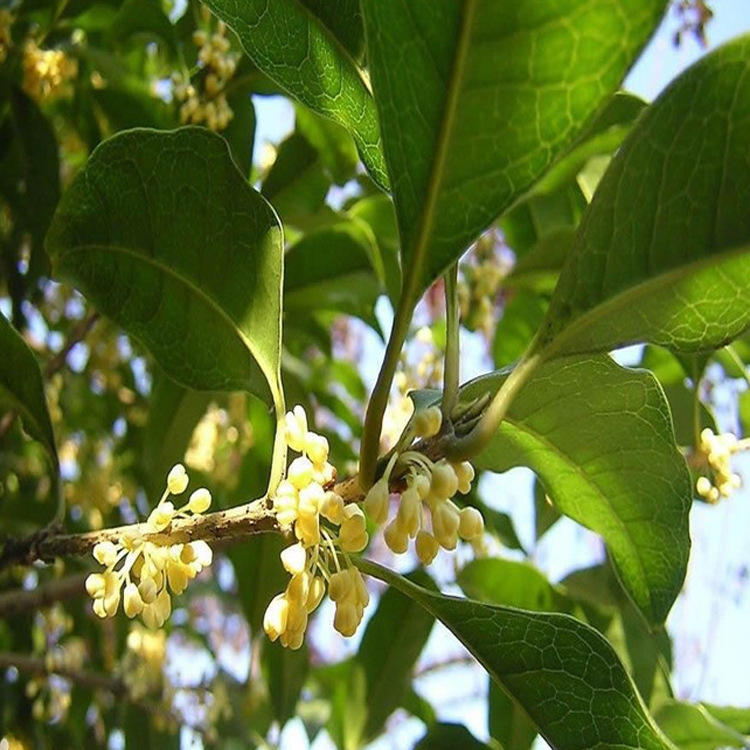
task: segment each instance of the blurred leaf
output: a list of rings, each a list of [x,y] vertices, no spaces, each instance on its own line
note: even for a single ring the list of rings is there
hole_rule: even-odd
[[[251,96],[251,86],[234,86],[227,95],[227,102],[233,113],[233,117],[229,124],[222,134],[229,144],[233,158],[243,176],[249,179],[253,164],[253,151],[256,128],[256,120],[255,111]]]
[[[544,487],[541,481],[537,478],[534,484],[535,526],[535,536],[537,543],[547,531],[560,519],[561,515],[547,495]]]
[[[48,410],[41,372],[35,356],[22,337],[7,320],[4,315],[0,314],[0,350],[3,354],[0,358],[0,403],[16,411],[20,416],[29,435],[40,442],[46,449],[56,474],[58,470],[58,460],[53,429]]]
[[[184,387],[158,372],[149,402],[148,420],[140,432],[140,447],[141,479],[151,498],[157,498],[163,490],[165,479],[173,464],[183,461],[195,427],[205,412],[211,400],[211,395]]]
[[[119,9],[109,28],[111,38],[116,41],[123,41],[137,34],[142,34],[159,39],[164,43],[171,54],[175,54],[177,50],[177,42],[174,28],[162,8],[162,4],[157,0],[125,0]]]
[[[517,465],[527,465],[539,475],[558,509],[580,523],[602,535],[612,555],[622,583],[646,618],[655,625],[663,622],[683,584],[689,550],[688,515],[692,497],[690,478],[684,460],[675,446],[670,417],[660,386],[649,373],[623,369],[606,356],[595,358],[569,358],[540,365],[513,402],[495,437],[473,462],[479,467],[503,472]],[[501,372],[475,379],[462,389],[462,398],[471,399],[485,392],[493,392],[505,377]]]
[[[427,591],[389,570],[369,561],[360,560],[356,563],[367,574],[374,575],[418,602],[448,627],[488,672],[493,680],[522,707],[545,740],[556,750],[607,750],[614,748],[674,750],[647,712],[628,675],[609,644],[597,631],[567,615],[530,612],[444,596]]]
[[[703,706],[712,716],[723,724],[744,735],[750,735],[750,707],[720,706],[708,703],[702,703]]]
[[[657,25],[665,6],[661,0],[628,0],[613,14],[611,3],[598,0],[570,3],[524,3],[520,4],[457,2],[435,4],[434,0],[364,0],[363,9],[368,45],[368,58],[401,236],[406,298],[412,303],[496,217],[522,195],[573,143],[618,85]]]
[[[493,358],[497,367],[502,367],[515,361],[523,355],[535,334],[548,306],[546,300],[534,293],[521,290],[513,295],[503,308],[501,317],[496,326],[493,344]]]
[[[303,106],[298,105],[295,109],[296,115],[296,128],[317,151],[322,162],[330,173],[335,183],[341,185],[355,176],[357,164],[359,160],[355,145],[349,132],[343,127],[332,121],[317,115]]]
[[[750,38],[742,38],[721,47],[684,72],[638,120],[603,180],[579,230],[549,310],[538,346],[547,357],[608,350],[644,339],[676,350],[695,351],[718,347],[740,334],[750,323],[750,215],[749,120],[746,107],[750,97]]]
[[[366,222],[371,227],[381,252],[385,275],[385,282],[389,298],[394,306],[397,302],[401,287],[400,245],[393,204],[389,197],[382,195],[374,195],[361,199],[349,208],[349,213],[355,217]]]
[[[671,701],[660,706],[655,712],[655,718],[663,730],[681,750],[718,750],[722,748],[747,748],[750,744],[750,737],[741,734],[721,722],[711,714],[706,706]]]
[[[504,280],[504,286],[522,290],[527,289],[542,294],[551,292],[554,288],[573,242],[574,232],[572,226],[554,229],[537,240],[533,246],[523,255],[518,260],[510,274]]]
[[[430,635],[435,620],[421,606],[395,589],[388,589],[380,599],[377,609],[368,623],[356,658],[364,667],[367,713],[367,719],[364,729],[364,736],[371,739],[380,733],[387,718],[405,699],[412,681],[415,664]],[[428,574],[419,569],[410,574],[408,578],[432,590],[438,590]]]
[[[471,561],[459,571],[457,581],[462,590],[468,597],[489,603],[501,604],[534,611],[560,611],[566,607],[563,595],[559,593],[541,572],[529,563],[496,558],[485,558]]]
[[[364,741],[364,728],[367,718],[366,692],[364,671],[362,665],[353,659],[315,669],[314,677],[330,701],[331,711],[326,728],[331,738],[339,750],[359,750]]]
[[[464,725],[440,722],[430,727],[425,735],[414,745],[414,750],[454,750],[459,747],[463,750],[489,750],[489,746],[476,739]]]
[[[336,32],[341,32],[344,18],[329,8],[318,9],[318,3],[299,0],[276,0],[270,4],[263,0],[245,0],[239,4],[231,0],[205,0],[205,4],[236,32],[245,51],[258,68],[305,105],[345,127],[352,133],[363,161],[375,180],[384,187],[388,185],[388,177],[382,155],[377,115],[374,102],[362,71],[336,38]],[[353,6],[349,0],[339,0],[337,10],[350,14]],[[326,25],[337,18],[332,30]]]
[[[47,240],[57,275],[75,284],[95,305],[148,347],[167,374],[182,385],[203,390],[248,390],[269,401],[279,399],[280,313],[282,250],[281,230],[273,210],[237,171],[223,139],[201,128],[185,128],[170,132],[136,130],[120,134],[100,145],[69,187],[55,215]]]
[[[377,246],[367,224],[350,219],[307,234],[287,252],[285,260],[284,297],[286,313],[308,316],[316,310],[330,310],[359,317],[378,331],[379,328],[375,314],[375,304],[382,291],[382,264]]]
[[[275,718],[281,727],[291,718],[296,715],[296,707],[309,670],[309,653],[307,644],[303,644],[302,648],[295,650],[285,648],[278,642],[272,643],[267,641],[263,643],[263,658],[270,696]]]
[[[285,223],[296,224],[303,218],[316,213],[324,204],[329,187],[329,182],[325,174],[317,151],[302,134],[294,132],[279,145],[276,159],[262,183],[261,192],[266,199],[273,204]]]
[[[530,750],[537,733],[536,729],[522,709],[513,702],[497,685],[494,681],[490,681],[488,697],[488,722],[490,735],[500,743],[503,750]]]
[[[16,215],[14,219],[20,231],[30,232],[32,241],[31,254],[28,277],[33,282],[40,275],[49,275],[49,262],[43,247],[44,238],[60,196],[60,165],[56,137],[51,124],[35,102],[19,88],[13,87],[10,91],[9,117],[4,126],[3,140],[8,139],[0,151],[0,192]]]

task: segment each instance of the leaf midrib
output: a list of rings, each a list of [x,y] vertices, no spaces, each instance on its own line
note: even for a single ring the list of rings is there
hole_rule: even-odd
[[[79,252],[108,253],[126,255],[161,271],[178,283],[181,283],[209,308],[228,324],[230,328],[234,330],[259,367],[266,380],[272,395],[276,396],[277,386],[275,373],[273,369],[268,367],[265,357],[259,356],[251,340],[245,334],[237,322],[233,319],[208,295],[198,286],[185,276],[175,272],[175,269],[160,262],[133,249],[117,245],[91,244],[84,244],[69,248],[58,254],[62,265],[67,257]]]
[[[620,339],[603,343],[598,349],[589,348],[564,351],[564,345],[566,341],[574,340],[578,331],[615,315],[619,308],[637,307],[636,301],[653,294],[661,288],[672,285],[711,266],[718,266],[750,250],[750,246],[742,245],[723,250],[679,266],[657,276],[649,278],[626,288],[591,308],[575,319],[547,344],[543,348],[543,357],[548,360],[558,356],[565,356],[572,354],[592,353],[596,351],[607,351],[627,344],[650,340],[647,335],[633,339]]]
[[[427,188],[427,192],[407,276],[404,282],[403,296],[414,303],[419,294],[419,285],[421,281],[423,267],[432,234],[438,198],[448,158],[449,146],[456,116],[460,85],[463,80],[471,35],[472,23],[476,10],[476,0],[465,0],[463,8],[461,29],[459,34],[441,125]]]

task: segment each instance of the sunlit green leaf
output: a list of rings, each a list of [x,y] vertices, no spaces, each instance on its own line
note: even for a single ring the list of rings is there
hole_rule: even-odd
[[[750,177],[750,36],[732,42],[708,55],[679,77],[637,122],[605,176],[582,223],[557,288],[539,343],[549,356],[608,350],[628,343],[646,340],[679,350],[695,351],[718,347],[740,334],[750,323]]]
[[[380,578],[418,602],[448,627],[488,672],[493,680],[522,707],[545,740],[556,750],[606,750],[631,748],[655,750],[673,750],[673,746],[661,733],[646,710],[631,681],[612,648],[598,632],[567,615],[530,612],[435,594],[415,585],[392,571],[368,561],[357,561],[363,571]]]
[[[352,133],[363,161],[375,179],[383,186],[389,184],[381,149],[378,122],[375,105],[363,72],[335,36],[334,30],[328,27],[333,14],[324,9],[316,15],[316,3],[299,0],[275,0],[272,4],[262,0],[205,0],[206,5],[236,32],[245,51],[258,68],[304,104],[344,126]],[[351,9],[351,3],[345,2],[346,7]]]
[[[75,284],[101,310],[147,346],[171,378],[188,387],[210,390],[248,390],[269,401],[278,393],[282,243],[279,222],[273,210],[237,171],[223,139],[201,128],[186,128],[170,132],[139,130],[119,134],[100,146],[63,196],[46,241],[58,276]]]
[[[689,550],[688,513],[691,501],[691,486],[687,467],[675,445],[669,411],[658,383],[649,373],[621,368],[607,356],[598,358],[570,358],[541,365],[513,402],[495,437],[474,461],[480,467],[502,472],[520,464],[529,466],[540,476],[557,509],[603,536],[625,588],[649,621],[662,623],[683,583]],[[505,377],[501,373],[479,378],[463,388],[466,399],[497,388]]]
[[[705,706],[671,701],[660,706],[655,712],[655,718],[663,730],[681,750],[717,750],[725,748],[747,748],[750,744],[750,737],[741,734],[720,721]]]
[[[628,0],[614,6],[608,1],[511,3],[466,0],[436,3],[431,0],[365,0],[363,7],[368,44],[368,56],[402,242],[407,296],[415,301],[426,287],[454,261],[488,224],[525,192],[575,140],[617,86],[656,26],[665,4],[659,0]]]

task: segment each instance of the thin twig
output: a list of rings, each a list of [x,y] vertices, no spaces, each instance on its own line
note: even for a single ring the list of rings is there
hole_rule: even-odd
[[[88,670],[72,669],[61,666],[49,667],[43,658],[30,656],[23,654],[9,652],[5,653],[0,653],[0,669],[16,668],[20,672],[37,676],[49,676],[54,674],[69,680],[75,684],[95,690],[99,689],[108,691],[116,697],[128,697],[129,693],[127,686],[121,679]]]
[[[87,574],[76,574],[53,580],[42,584],[31,590],[19,589],[0,593],[0,619],[6,619],[15,615],[49,606],[56,602],[76,598],[85,592],[84,583]]]

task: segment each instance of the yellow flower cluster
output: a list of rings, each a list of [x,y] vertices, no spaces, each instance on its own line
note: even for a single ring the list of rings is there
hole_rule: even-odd
[[[481,237],[475,245],[469,262],[462,263],[460,267],[460,278],[458,288],[459,304],[462,321],[469,330],[483,332],[488,336],[492,333],[495,320],[495,302],[502,282],[510,269],[496,251],[497,234],[490,232]]]
[[[456,549],[458,538],[472,542],[480,539],[484,531],[482,514],[474,507],[458,508],[451,498],[458,492],[465,494],[470,491],[475,471],[469,462],[452,464],[443,459],[434,463],[420,452],[406,451],[400,454],[394,453],[384,473],[368,492],[363,505],[367,514],[378,526],[389,522],[390,496],[389,481],[395,465],[406,468],[405,480],[406,488],[398,497],[398,509],[396,515],[386,527],[384,533],[385,542],[392,551],[400,555],[407,551],[410,539],[414,539],[417,556],[424,565],[429,565],[434,559],[440,547],[449,550]],[[430,407],[414,415],[413,428],[417,437],[431,437],[437,434],[441,426],[442,416],[439,407]],[[425,505],[430,513],[432,532],[424,528]]]
[[[102,618],[115,616],[122,597],[125,614],[130,618],[140,615],[149,628],[160,628],[171,613],[171,599],[169,589],[176,594],[182,593],[191,579],[212,562],[212,550],[203,540],[184,544],[162,544],[145,540],[140,533],[125,531],[117,542],[105,541],[97,543],[93,551],[95,559],[107,569],[102,573],[92,573],[86,580],[86,590],[94,600],[94,612]],[[211,495],[207,489],[201,488],[192,493],[186,505],[178,511],[168,497],[182,494],[190,481],[183,465],[177,464],[169,473],[165,493],[147,519],[147,533],[163,532],[174,519],[203,514],[211,504]]]
[[[190,80],[175,79],[174,94],[180,104],[180,118],[182,123],[205,124],[207,128],[216,131],[224,130],[234,116],[226,98],[225,88],[236,70],[237,57],[230,52],[231,44],[226,35],[226,27],[223,22],[219,22],[215,33],[211,34],[205,29],[196,30],[193,35],[193,42],[198,48],[198,60],[202,70],[202,85],[199,90]]]
[[[33,39],[27,39],[23,49],[23,87],[27,94],[37,101],[43,101],[65,93],[67,82],[77,74],[77,61],[67,55],[61,50],[42,50]]]
[[[709,470],[710,476],[700,476],[696,483],[696,489],[699,495],[711,503],[716,503],[722,497],[729,497],[733,491],[741,485],[741,477],[731,471],[731,455],[750,447],[750,441],[744,440],[740,441],[731,432],[717,435],[708,427],[701,432],[699,450]]]
[[[302,645],[309,615],[320,604],[328,586],[329,597],[336,605],[333,627],[345,636],[353,635],[362,619],[364,609],[369,601],[369,595],[359,570],[351,564],[348,554],[362,551],[369,541],[364,512],[355,504],[346,505],[341,497],[329,488],[337,476],[334,467],[328,462],[329,446],[325,437],[308,430],[307,418],[302,406],[296,406],[284,419],[288,447],[301,454],[290,463],[286,478],[279,485],[273,499],[274,508],[279,523],[284,526],[291,526],[298,541],[281,552],[281,562],[292,577],[285,591],[270,602],[264,617],[264,629],[272,641],[279,639],[283,646],[296,649]]]

